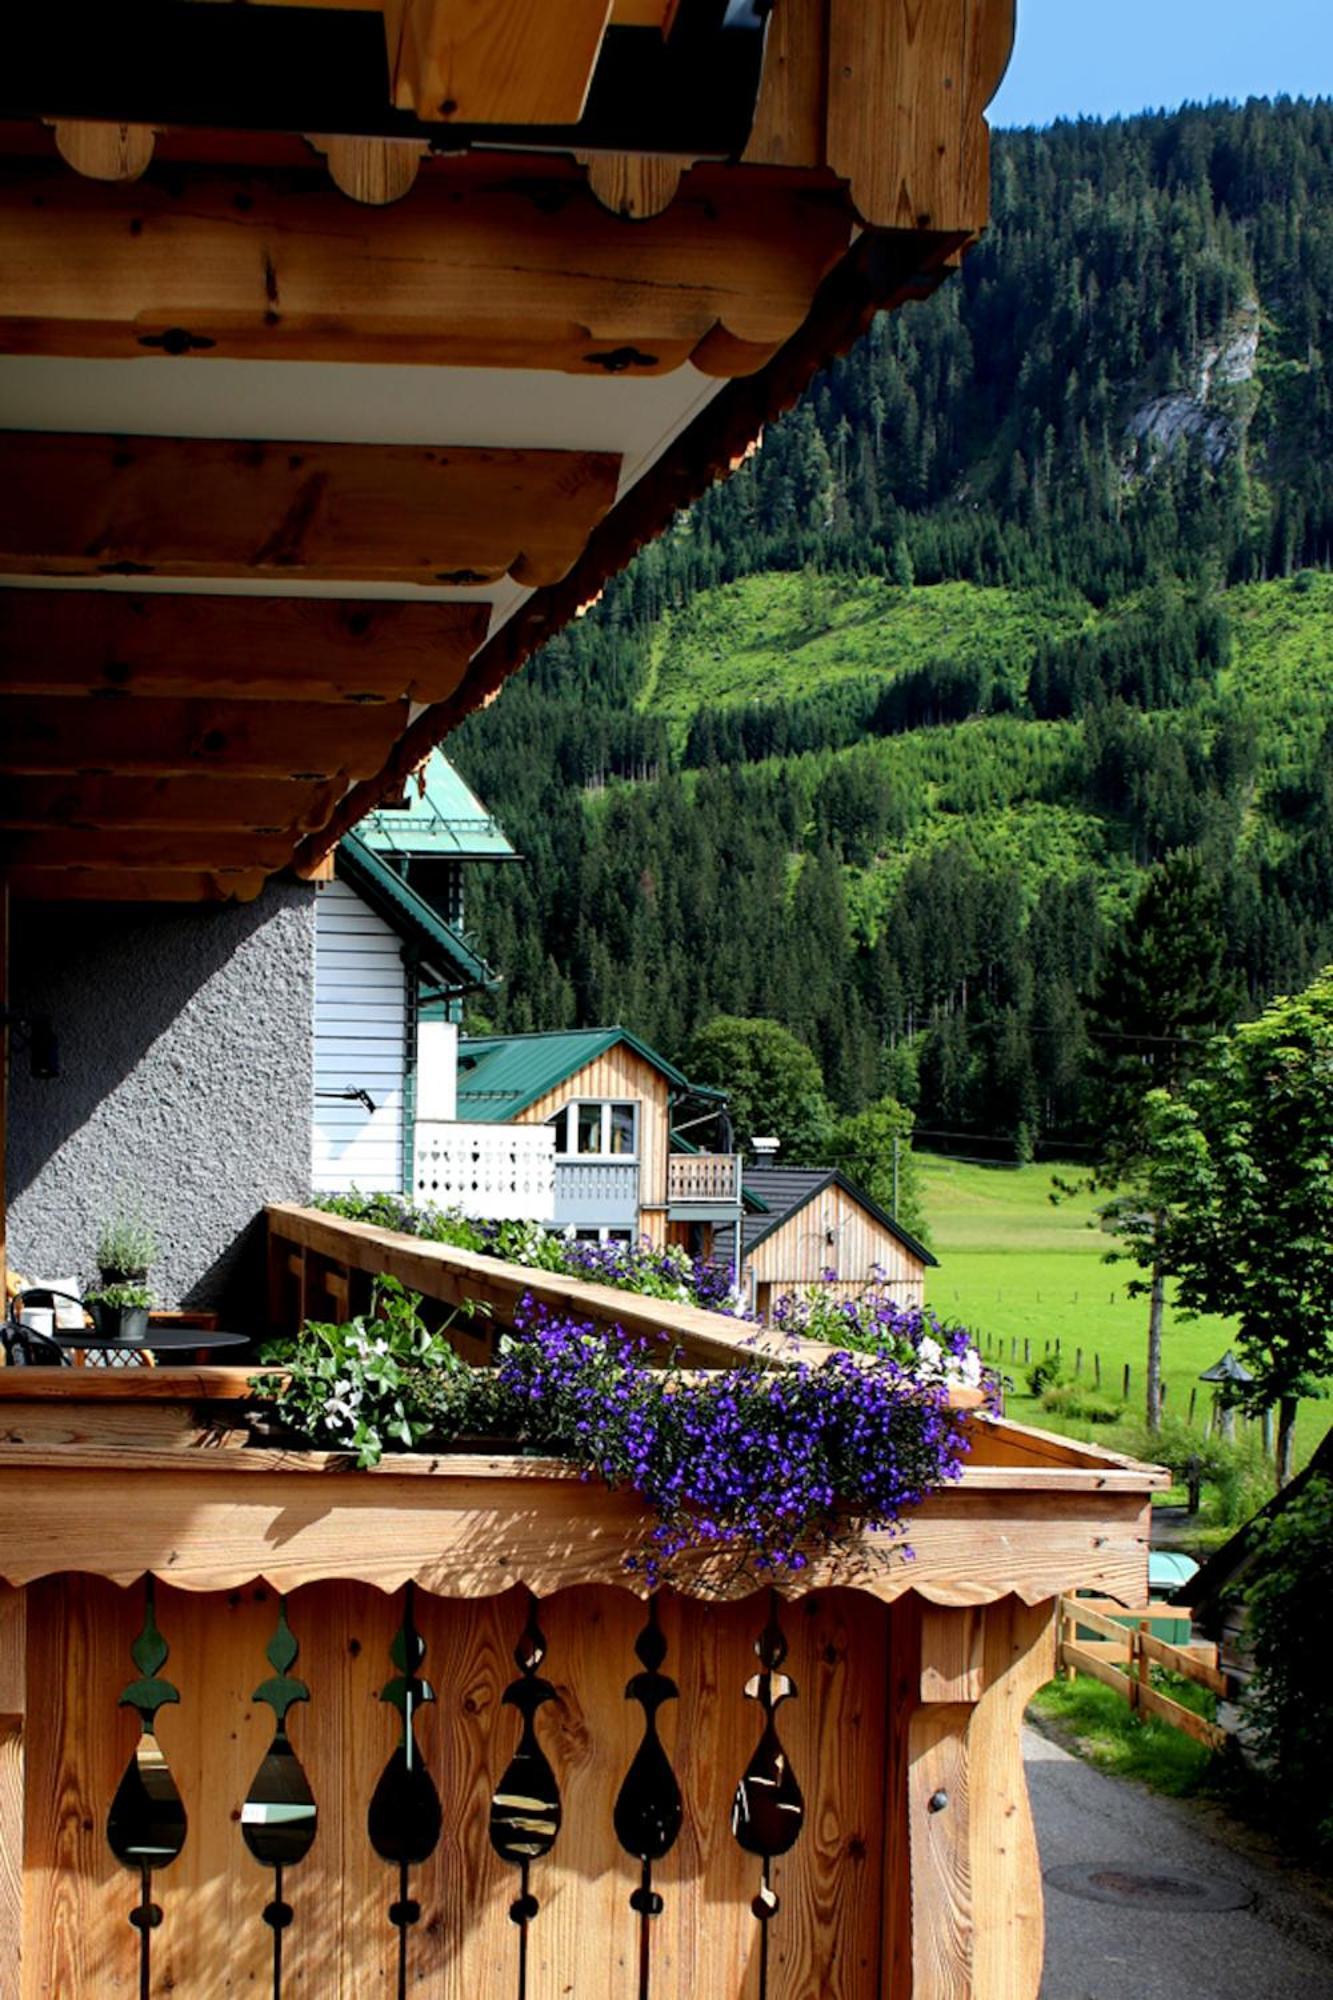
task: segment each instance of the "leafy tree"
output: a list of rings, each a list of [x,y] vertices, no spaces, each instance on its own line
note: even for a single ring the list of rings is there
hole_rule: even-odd
[[[1147,1149],[1136,1188],[1138,1213],[1126,1215],[1122,1228],[1140,1264],[1176,1277],[1180,1302],[1192,1310],[1235,1316],[1239,1322],[1238,1346],[1255,1379],[1243,1398],[1252,1410],[1278,1403],[1278,1483],[1289,1480],[1297,1400],[1333,1373],[1333,972],[1330,966],[1301,995],[1275,1001],[1261,1016],[1217,1040],[1196,1074],[1177,1094],[1157,1089],[1147,1099]]]
[[[751,1151],[754,1135],[774,1135],[780,1140],[785,1164],[822,1164],[830,1129],[830,1114],[819,1066],[810,1050],[778,1022],[769,1019],[718,1016],[694,1035],[685,1053],[684,1067],[693,1080],[727,1090],[737,1143],[742,1151]]]
[[[1094,1052],[1091,1063],[1095,1128],[1099,1147],[1096,1184],[1112,1188],[1138,1179],[1150,1140],[1149,1093],[1179,1086],[1211,1034],[1231,1019],[1236,993],[1224,970],[1225,945],[1220,890],[1195,851],[1182,851],[1158,866],[1149,876],[1124,929],[1112,945],[1086,1014]],[[1146,1420],[1154,1430],[1161,1421],[1162,1330],[1165,1296],[1165,1273],[1160,1261],[1151,1267],[1146,1369]],[[1129,1220],[1141,1244],[1145,1225],[1132,1196],[1107,1204],[1106,1218],[1117,1231]]]
[[[857,1114],[845,1116],[834,1123],[828,1149],[828,1162],[839,1167],[899,1223],[922,1242],[929,1241],[918,1160],[912,1150],[913,1112],[888,1095]]]

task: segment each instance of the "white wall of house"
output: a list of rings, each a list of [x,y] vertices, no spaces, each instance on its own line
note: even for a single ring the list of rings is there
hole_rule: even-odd
[[[316,905],[315,1046],[312,1184],[316,1191],[338,1191],[354,1185],[363,1192],[402,1191],[408,1009],[408,983],[399,936],[346,884],[336,879],[322,887]],[[376,1106],[373,1114],[359,1101],[327,1094],[363,1088]]]

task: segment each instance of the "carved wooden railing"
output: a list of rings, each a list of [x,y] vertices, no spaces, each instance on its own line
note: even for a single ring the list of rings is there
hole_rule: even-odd
[[[667,1589],[647,1598],[630,1566],[652,1531],[633,1492],[613,1492],[557,1463],[494,1452],[402,1455],[363,1472],[335,1453],[274,1448],[248,1425],[245,1369],[0,1370],[0,1990],[19,1999],[232,1995],[545,2000],[1035,2000],[1041,1975],[1041,1889],[1019,1747],[1024,1701],[1053,1670],[1056,1600],[1078,1584],[1131,1604],[1145,1591],[1148,1492],[1166,1478],[1123,1459],[972,1413],[965,1476],[914,1511],[902,1544],[852,1530],[838,1556],[815,1550],[793,1596],[774,1596],[718,1552],[693,1552]],[[305,1284],[340,1243],[349,1290],[371,1266],[433,1248],[279,1209],[273,1259],[306,1253]],[[424,1262],[441,1286],[518,1282],[488,1259]],[[735,1351],[739,1328],[714,1336],[713,1361]]]

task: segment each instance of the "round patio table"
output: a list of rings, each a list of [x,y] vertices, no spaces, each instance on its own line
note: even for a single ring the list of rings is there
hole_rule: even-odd
[[[122,1350],[127,1356],[150,1352],[160,1356],[200,1357],[212,1352],[250,1345],[252,1335],[236,1331],[212,1330],[198,1327],[166,1327],[154,1328],[150,1326],[146,1338],[133,1342],[103,1336],[92,1328],[55,1330],[53,1337],[63,1349],[93,1351],[106,1356]]]

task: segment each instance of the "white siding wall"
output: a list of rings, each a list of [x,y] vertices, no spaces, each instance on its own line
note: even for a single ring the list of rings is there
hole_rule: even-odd
[[[322,887],[316,905],[315,1090],[312,1179],[315,1191],[337,1191],[353,1185],[366,1192],[402,1190],[407,981],[399,937],[345,883],[336,880]],[[376,1106],[373,1116],[359,1101],[326,1098],[319,1093],[354,1088],[366,1089]]]

